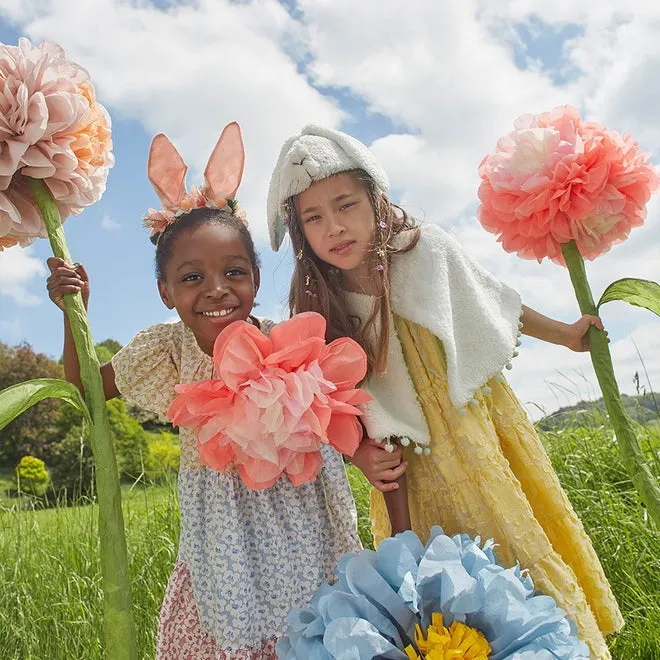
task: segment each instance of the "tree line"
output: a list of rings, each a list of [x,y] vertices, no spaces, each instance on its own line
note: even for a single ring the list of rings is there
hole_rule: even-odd
[[[60,500],[88,497],[93,493],[93,460],[84,421],[76,410],[58,400],[47,399],[34,406],[0,431],[0,471],[13,476],[17,489]],[[109,421],[121,477],[123,481],[157,480],[178,467],[178,444],[170,426],[161,426],[154,417],[145,411],[127,406],[120,397],[107,402]],[[36,353],[27,342],[12,347],[0,341],[0,390],[20,382],[35,378],[64,378],[63,365],[42,353]],[[121,344],[113,339],[107,339],[95,345],[99,361],[105,364],[121,348]],[[46,475],[38,469],[41,461]]]

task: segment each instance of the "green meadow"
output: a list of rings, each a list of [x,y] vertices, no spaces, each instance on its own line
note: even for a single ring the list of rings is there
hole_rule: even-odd
[[[102,598],[97,536],[97,509],[93,502],[42,508],[23,498],[0,499],[0,645],[2,660],[91,659],[102,657],[101,635]],[[627,621],[624,631],[609,640],[613,657],[619,660],[651,660],[660,658],[660,532],[652,527],[620,462],[612,432],[599,416],[591,414],[585,420],[575,415],[559,427],[546,428],[542,435],[559,476],[595,545]],[[176,554],[179,522],[176,486],[173,479],[155,486],[124,486],[124,510],[131,563],[130,567],[141,658],[153,658],[159,608]],[[358,507],[360,532],[365,547],[371,545],[368,516],[368,485],[354,467],[347,468]],[[653,420],[639,426],[640,437],[655,475],[660,475],[660,424]],[[10,480],[0,481],[0,491],[9,488]]]

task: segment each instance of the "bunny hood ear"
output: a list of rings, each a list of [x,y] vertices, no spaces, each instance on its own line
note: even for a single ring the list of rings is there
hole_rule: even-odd
[[[232,122],[225,127],[210,157],[204,173],[205,186],[211,199],[234,199],[242,178],[244,167],[245,155],[240,126],[237,122]]]
[[[147,167],[148,177],[164,207],[176,206],[186,193],[185,180],[186,173],[188,168],[176,148],[165,134],[159,133],[153,138],[150,148]]]
[[[387,175],[368,147],[356,139],[342,132],[311,124],[304,127],[299,135],[291,137],[284,143],[272,175],[269,189],[267,205],[267,216],[272,249],[278,251],[286,231],[281,215],[282,204],[288,199],[305,191],[315,182],[341,172],[362,169],[372,178],[379,193],[385,193],[389,187]]]

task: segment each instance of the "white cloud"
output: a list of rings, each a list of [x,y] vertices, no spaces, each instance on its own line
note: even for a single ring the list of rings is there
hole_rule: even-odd
[[[394,187],[401,187],[403,194],[401,202],[410,211],[418,217],[429,215],[437,209],[442,209],[443,217],[455,218],[465,210],[466,205],[472,205],[474,201],[474,176],[466,175],[466,171],[470,166],[465,154],[458,146],[449,147],[445,150],[441,151],[432,146],[430,142],[420,135],[403,134],[387,135],[375,141],[371,146],[376,156],[383,164]],[[452,167],[448,167],[448,163],[452,163]]]
[[[115,220],[107,214],[104,214],[101,220],[101,227],[106,230],[112,232],[121,230],[121,225]]]
[[[13,247],[0,252],[0,294],[10,297],[18,304],[24,306],[33,306],[42,303],[44,298],[31,293],[27,288],[35,277],[43,278],[47,273],[47,269],[41,260],[31,256],[31,248],[23,249],[19,247]]]
[[[3,0],[2,12],[7,19],[12,22],[18,23],[29,17],[30,13],[23,0]]]
[[[118,0],[97,0],[93,3],[81,3],[76,0],[41,1],[25,0],[19,8],[0,7],[0,15],[20,20],[20,31],[36,42],[45,39],[55,40],[65,48],[68,56],[87,67],[101,100],[114,114],[140,121],[148,134],[167,132],[193,171],[188,182],[191,186],[203,168],[224,125],[237,118],[242,125],[246,147],[246,171],[239,195],[257,237],[266,237],[265,198],[270,173],[283,139],[311,120],[335,127],[344,115],[336,103],[311,87],[289,54],[300,52],[300,27],[280,3],[270,0],[237,3],[226,0],[203,0],[189,4],[174,4],[163,10],[143,2],[122,2]]]
[[[554,28],[569,25],[579,26],[581,34],[565,42],[563,56],[577,76],[567,87],[567,96],[574,99],[596,120],[605,122],[614,128],[631,132],[644,144],[653,149],[660,147],[660,132],[656,118],[660,110],[660,94],[654,82],[660,58],[660,5],[654,0],[630,0],[624,4],[616,0],[587,0],[577,3],[570,0],[561,0],[549,3],[544,0],[504,0],[495,4],[480,0],[481,19],[494,26],[524,24],[539,20]]]
[[[255,316],[268,319],[276,322],[280,322],[289,319],[289,309],[287,304],[279,302],[275,302],[267,306],[257,306],[254,311]]]
[[[32,39],[53,38],[89,69],[102,101],[116,114],[140,121],[148,133],[167,131],[191,167],[200,172],[223,124],[237,118],[243,126],[247,152],[246,173],[239,197],[251,217],[256,239],[265,239],[264,204],[270,170],[283,140],[309,120],[337,127],[347,112],[318,89],[335,88],[345,97],[360,96],[369,112],[382,114],[397,127],[396,134],[378,136],[372,147],[388,172],[394,189],[410,211],[451,229],[479,262],[521,292],[527,305],[569,322],[579,315],[566,270],[546,262],[541,265],[506,254],[475,219],[478,164],[521,113],[542,111],[562,103],[574,103],[594,119],[631,133],[650,151],[660,154],[660,94],[655,75],[660,61],[660,5],[654,0],[584,0],[500,0],[465,0],[459,3],[408,0],[404,12],[397,0],[299,0],[300,20],[274,0],[236,2],[204,0],[157,9],[147,3],[104,0],[94,2],[25,0],[3,4],[0,14],[13,18]],[[550,409],[596,393],[589,357],[537,342],[526,344],[511,376],[524,401],[535,401]],[[611,280],[627,275],[660,280],[660,203],[652,203],[645,228],[634,229],[629,240],[586,268],[596,297]],[[630,337],[635,337],[657,388],[660,360],[652,338],[659,325],[649,313],[611,303],[602,312],[612,336],[617,373],[626,390],[638,365]],[[554,46],[554,70],[521,39],[520,26],[526,26],[534,39],[573,26],[571,38]],[[287,317],[276,301],[261,300],[264,316]],[[350,117],[352,125],[360,126],[364,117]]]
[[[421,188],[442,193],[441,206],[426,211],[442,211],[443,220],[452,212],[474,202],[478,182],[476,166],[501,134],[509,130],[516,115],[567,101],[565,94],[553,86],[548,77],[535,71],[522,71],[515,65],[509,47],[491,36],[487,24],[476,19],[476,3],[469,0],[459,3],[431,3],[424,0],[411,0],[403,13],[397,0],[383,0],[376,11],[371,3],[354,3],[349,0],[326,1],[304,0],[301,4],[309,26],[311,51],[314,57],[310,70],[320,84],[348,89],[362,96],[373,111],[382,113],[410,130],[411,136],[384,139],[391,142],[376,145],[395,186],[408,190]],[[413,203],[426,205],[426,199],[415,199]],[[411,167],[402,166],[409,159]]]

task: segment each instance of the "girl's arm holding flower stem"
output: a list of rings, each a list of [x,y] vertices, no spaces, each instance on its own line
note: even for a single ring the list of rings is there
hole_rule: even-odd
[[[521,319],[523,325],[521,330],[523,334],[551,343],[564,346],[574,351],[580,352],[589,351],[588,334],[589,328],[593,326],[603,330],[603,324],[598,316],[585,314],[573,324],[568,324],[543,315],[523,304],[523,313]]]
[[[89,279],[85,269],[81,264],[68,265],[64,260],[54,257],[47,259],[47,265],[51,273],[47,281],[47,286],[50,298],[64,313],[64,336],[63,363],[66,380],[74,385],[84,394],[80,373],[80,365],[69,320],[64,306],[63,295],[81,292],[85,309],[88,307],[89,293]],[[119,395],[115,382],[113,365],[109,362],[100,367],[106,401]]]

